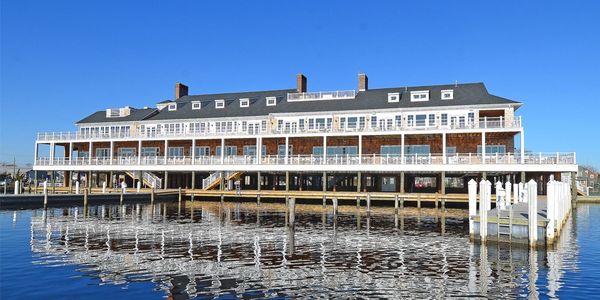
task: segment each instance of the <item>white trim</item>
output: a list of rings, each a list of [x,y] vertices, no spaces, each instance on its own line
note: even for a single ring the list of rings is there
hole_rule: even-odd
[[[245,108],[245,107],[249,107],[250,103],[250,102],[249,98],[243,98],[239,99],[240,103],[240,107]]]
[[[192,106],[192,110],[200,110],[202,105],[201,106],[201,101],[193,101],[191,102]]]
[[[398,103],[400,100],[400,93],[396,92],[397,93],[388,93],[388,102],[391,103]]]
[[[429,100],[429,90],[424,90],[420,91],[411,91],[410,94],[410,98],[411,102],[424,102]]]
[[[266,97],[266,106],[276,106],[277,102],[277,101],[276,97]],[[272,103],[269,102],[273,101],[272,102]]]
[[[454,93],[453,89],[450,89],[446,90],[441,90],[441,95],[440,93],[441,99],[442,100],[453,100],[453,93]],[[445,96],[445,94],[449,94],[449,96]]]
[[[168,111],[176,111],[177,109],[177,103],[169,103],[168,106]]]
[[[221,99],[217,100],[215,100],[215,108],[217,109],[221,109],[225,107],[225,100]]]

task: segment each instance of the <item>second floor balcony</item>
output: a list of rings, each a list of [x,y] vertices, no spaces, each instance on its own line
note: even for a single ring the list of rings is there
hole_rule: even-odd
[[[347,123],[343,128],[318,123],[308,126],[300,126],[288,123],[271,128],[266,128],[259,126],[245,126],[238,124],[216,128],[211,126],[201,129],[182,128],[178,130],[160,130],[144,131],[133,129],[126,131],[111,132],[109,129],[105,132],[42,132],[37,134],[37,142],[66,141],[78,141],[120,139],[161,138],[178,137],[182,138],[209,137],[220,138],[225,137],[253,137],[269,135],[297,135],[321,133],[375,133],[388,132],[392,133],[405,132],[420,132],[429,130],[456,131],[478,129],[522,129],[522,117],[517,115],[514,119],[508,120],[503,117],[485,117],[473,122],[464,121],[454,122],[450,121],[444,124],[440,122],[431,123],[415,121],[411,123],[396,125],[390,122],[375,125],[363,123]]]

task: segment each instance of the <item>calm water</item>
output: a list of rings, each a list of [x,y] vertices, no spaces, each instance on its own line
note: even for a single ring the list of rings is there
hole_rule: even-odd
[[[335,219],[329,207],[297,205],[294,226],[287,226],[292,217],[286,214],[283,205],[265,204],[203,203],[197,201],[183,206],[158,204],[153,206],[142,204],[88,207],[86,214],[82,207],[40,210],[0,211],[0,298],[57,298],[128,299],[169,298],[274,298],[329,297],[437,298],[461,297],[518,298],[522,297],[595,298],[600,291],[600,228],[596,223],[600,216],[600,205],[580,205],[567,225],[557,248],[548,252],[496,245],[481,247],[469,243],[464,210],[436,211],[432,209],[407,210],[397,218],[389,208],[378,208],[370,216],[351,207],[343,207]]]

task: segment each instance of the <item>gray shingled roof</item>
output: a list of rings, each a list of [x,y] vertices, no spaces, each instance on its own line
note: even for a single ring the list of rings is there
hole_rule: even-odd
[[[252,116],[263,116],[272,113],[289,113],[362,110],[400,108],[439,107],[494,104],[515,104],[517,108],[522,103],[489,94],[483,83],[468,83],[470,84],[424,86],[372,89],[358,93],[354,99],[344,99],[336,100],[287,102],[287,93],[295,93],[296,89],[249,92],[183,96],[175,101],[178,105],[176,112],[166,109],[144,116],[138,113],[122,118],[106,118],[104,111],[98,112],[78,122],[83,123],[146,120],[165,120],[207,118],[222,118]],[[430,94],[429,101],[417,102],[410,102],[410,91],[428,90]],[[452,89],[454,93],[452,100],[441,100],[441,90]],[[400,93],[400,101],[396,103],[388,103],[388,93],[396,93]],[[277,97],[277,106],[266,106],[266,97]],[[250,98],[250,106],[245,108],[239,106],[239,98]],[[221,99],[225,100],[225,108],[216,109],[213,101]],[[192,110],[191,101],[201,101],[201,110]]]
[[[131,108],[130,115],[122,117],[106,117],[106,110],[98,111],[75,123],[77,124],[84,123],[91,123],[114,122],[126,122],[144,120],[157,113],[159,109],[153,108],[147,108],[139,109]]]

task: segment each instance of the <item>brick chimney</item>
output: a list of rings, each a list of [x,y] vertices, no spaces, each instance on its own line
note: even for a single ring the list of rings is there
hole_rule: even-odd
[[[367,75],[363,73],[359,73],[358,76],[358,88],[359,92],[368,90],[368,79]]]
[[[187,96],[188,94],[188,86],[185,85],[181,83],[176,83],[175,90],[175,99],[179,99],[180,97]]]
[[[303,93],[307,92],[307,79],[303,74],[299,73],[297,76],[297,92],[299,93]]]

